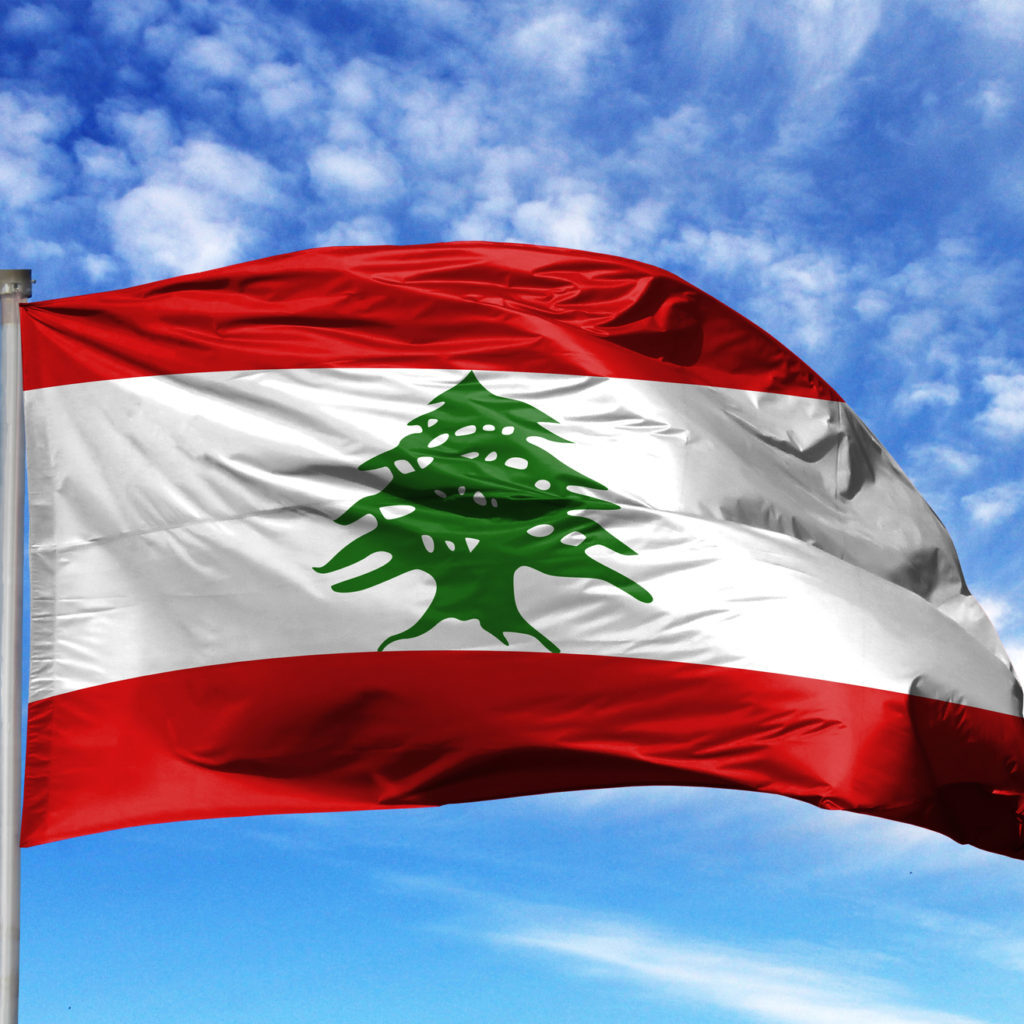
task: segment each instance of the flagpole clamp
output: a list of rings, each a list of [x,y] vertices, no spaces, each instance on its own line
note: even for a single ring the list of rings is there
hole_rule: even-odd
[[[0,295],[16,293],[23,298],[31,298],[33,281],[30,269],[0,269]]]

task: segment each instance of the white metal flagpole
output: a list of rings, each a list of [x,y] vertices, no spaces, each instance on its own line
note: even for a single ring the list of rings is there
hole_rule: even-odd
[[[20,935],[20,812],[22,732],[22,644],[24,479],[23,475],[24,439],[19,307],[22,300],[31,296],[31,274],[30,270],[0,270],[0,373],[2,377],[0,456],[0,1024],[17,1024],[18,1004]]]

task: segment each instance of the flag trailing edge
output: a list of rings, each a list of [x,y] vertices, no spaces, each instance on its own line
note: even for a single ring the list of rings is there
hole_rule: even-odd
[[[23,836],[26,845],[133,824],[235,814],[426,805],[598,786],[684,783],[764,790],[925,826],[989,850],[1024,857],[1021,690],[991,625],[965,586],[952,543],[934,515],[870,432],[824,381],[764,331],[672,274],[634,261],[574,251],[489,243],[311,250],[109,293],[30,304],[22,308],[30,505],[33,639]]]

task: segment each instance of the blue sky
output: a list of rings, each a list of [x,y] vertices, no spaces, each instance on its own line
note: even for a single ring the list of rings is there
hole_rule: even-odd
[[[5,5],[0,26],[2,264],[34,269],[37,299],[101,290],[315,245],[484,238],[569,246],[615,253],[668,267],[758,322],[820,370],[880,436],[951,529],[968,576],[1019,663],[1024,659],[1024,305],[1023,3],[1019,0],[688,0],[673,2],[492,0],[247,0],[68,0]],[[920,831],[759,795],[655,789],[537,798],[434,810],[250,819],[155,826],[55,844],[24,853],[23,1021],[273,1022],[733,1022],[873,1024],[1017,1024],[1024,1009],[1024,868]]]

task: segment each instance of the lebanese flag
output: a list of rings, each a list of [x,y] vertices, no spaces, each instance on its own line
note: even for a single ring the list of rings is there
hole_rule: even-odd
[[[521,245],[456,244],[311,250],[123,290],[22,307],[31,526],[32,656],[23,840],[25,846],[128,825],[213,816],[431,805],[591,787],[679,784],[756,789],[920,825],[992,851],[1024,857],[1021,691],[990,622],[966,589],[949,536],[888,454],[829,386],[772,337],[696,288],[658,268],[609,256]]]

